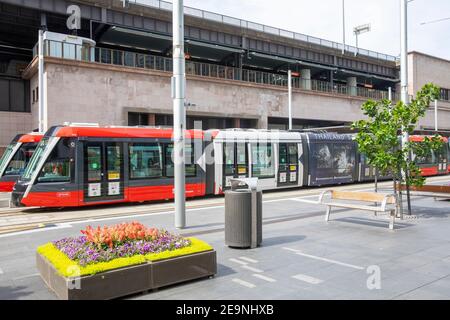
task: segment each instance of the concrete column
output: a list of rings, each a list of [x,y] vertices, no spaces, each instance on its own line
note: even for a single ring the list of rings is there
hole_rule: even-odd
[[[261,114],[260,118],[258,119],[257,128],[258,129],[268,129],[268,118],[267,114]]]
[[[240,118],[235,118],[234,121],[234,128],[241,128],[241,125]]]
[[[311,90],[311,70],[309,69],[301,69],[300,72],[301,83],[300,87],[303,89],[307,90]]]
[[[156,124],[156,115],[154,114],[148,114],[148,120],[149,126],[155,126]]]
[[[357,78],[355,77],[348,77],[347,80],[347,86],[348,94],[352,96],[356,96],[357,94]]]

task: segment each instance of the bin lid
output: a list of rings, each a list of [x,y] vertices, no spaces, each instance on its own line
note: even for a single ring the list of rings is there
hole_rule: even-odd
[[[252,191],[260,191],[258,181],[260,180],[257,178],[234,178],[230,179],[231,186],[231,190],[235,191],[237,189],[243,186],[247,186],[248,189]]]

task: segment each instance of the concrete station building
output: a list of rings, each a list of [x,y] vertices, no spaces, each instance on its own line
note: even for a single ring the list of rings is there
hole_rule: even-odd
[[[37,51],[38,29],[47,30],[44,46],[45,55],[44,92],[48,126],[69,122],[94,122],[103,125],[139,125],[172,126],[171,78],[172,74],[171,3],[155,0],[129,0],[125,6],[122,0],[0,0],[0,154],[15,134],[36,130],[38,126],[38,65]],[[294,128],[327,127],[347,124],[362,117],[360,106],[367,98],[378,99],[387,98],[390,87],[395,101],[399,96],[399,72],[398,59],[392,56],[347,46],[343,55],[341,44],[226,16],[186,7],[185,29],[186,45],[187,100],[191,105],[187,107],[188,128],[194,127],[194,121],[202,121],[202,128],[252,128],[287,129],[288,120],[287,71],[293,70],[293,106]],[[432,81],[443,88],[439,108],[439,127],[450,131],[450,62],[412,51],[409,56],[410,92],[415,92],[424,84]],[[81,24],[74,37],[74,31],[67,28],[68,7],[76,4],[81,10]],[[434,112],[432,108],[421,124],[421,128],[434,128]]]

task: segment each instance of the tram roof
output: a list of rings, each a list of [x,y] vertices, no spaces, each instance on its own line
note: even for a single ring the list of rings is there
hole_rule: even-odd
[[[23,134],[18,138],[18,142],[23,143],[36,143],[40,142],[43,136],[43,134],[41,133],[31,133],[27,134]]]
[[[51,136],[62,137],[94,137],[117,138],[167,138],[169,139],[173,137],[173,129],[138,127],[88,127],[60,126],[49,130]],[[186,130],[186,137],[190,138],[199,139],[203,139],[203,132],[200,130]]]
[[[286,141],[301,141],[301,133],[297,132],[293,132],[274,130],[252,129],[227,129],[225,130],[211,130],[212,135],[216,140],[227,141],[275,141],[279,140]]]
[[[410,136],[410,141],[413,142],[421,142],[425,140],[425,136],[426,137],[430,138],[434,136],[431,136],[416,135]],[[450,140],[449,139],[445,137],[441,137],[441,140],[446,143]]]

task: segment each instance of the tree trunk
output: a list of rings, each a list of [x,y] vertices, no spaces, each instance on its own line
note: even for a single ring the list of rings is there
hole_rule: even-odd
[[[378,190],[378,171],[379,170],[375,169],[375,191],[377,194]]]
[[[408,170],[405,171],[406,181],[406,187],[407,201],[408,211],[408,215],[410,215],[412,214],[411,203],[410,189],[409,178]]]

